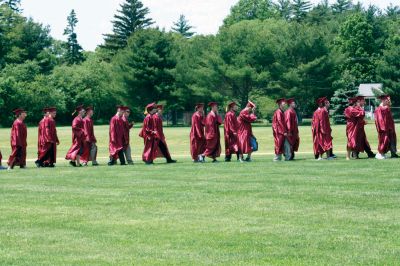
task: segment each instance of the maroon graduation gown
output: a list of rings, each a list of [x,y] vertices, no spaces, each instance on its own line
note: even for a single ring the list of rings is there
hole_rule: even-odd
[[[393,117],[391,112],[390,107],[379,106],[375,111],[375,122],[378,133],[378,139],[379,143],[378,148],[379,153],[383,154],[387,153],[390,149],[391,145],[396,146],[397,142],[397,138],[396,133]]]
[[[192,117],[192,124],[190,134],[190,147],[191,155],[193,160],[198,160],[198,156],[202,154],[205,150],[205,143],[206,143],[204,131],[204,116],[198,112],[195,112]]]
[[[214,159],[220,156],[221,152],[220,135],[219,127],[222,123],[222,118],[218,115],[212,111],[207,115],[206,119],[205,124],[206,148],[204,154],[206,156]]]
[[[16,119],[13,124],[11,131],[11,147],[12,151],[8,161],[8,165],[11,166],[17,165],[21,166],[25,166],[26,164],[26,158],[27,136],[27,128],[24,122],[18,119]]]
[[[275,147],[275,153],[276,155],[283,154],[284,152],[284,146],[285,138],[284,134],[288,132],[286,128],[284,112],[280,109],[279,109],[275,111],[273,118],[272,126],[274,139]]]
[[[54,119],[50,117],[47,117],[43,119],[39,125],[39,146],[40,144],[38,155],[38,159],[40,160],[44,158],[47,153],[52,147],[54,151],[53,156],[54,157],[47,159],[46,163],[52,164],[56,163],[57,149],[57,145],[59,142],[56,129],[56,123]]]
[[[90,153],[92,145],[97,142],[96,138],[94,134],[94,124],[92,119],[88,117],[83,118],[84,130],[84,141],[83,152],[81,156],[81,162],[86,163],[93,159],[94,158],[90,158]]]
[[[69,150],[66,155],[66,160],[76,160],[77,155],[79,155],[83,152],[84,140],[85,137],[84,132],[84,125],[83,118],[79,116],[78,116],[76,117],[75,117],[72,123],[72,144]]]
[[[315,155],[319,155],[324,153],[328,151],[333,148],[332,141],[333,139],[331,135],[331,130],[329,118],[329,112],[324,108],[318,108],[314,113],[313,118],[312,127],[314,150]]]
[[[109,133],[109,150],[110,156],[113,160],[117,160],[119,158],[118,153],[124,149],[124,123],[122,117],[116,115],[111,118],[110,122]]]
[[[225,155],[229,156],[229,155],[238,153],[239,148],[238,147],[238,124],[236,116],[234,111],[228,111],[226,114],[224,124],[224,129],[225,151]]]
[[[156,113],[156,114],[153,115],[153,117],[155,128],[156,133],[160,143],[161,141],[164,145],[166,154],[163,154],[159,148],[158,150],[157,157],[162,157],[171,158],[171,157],[163,130],[163,121],[161,115],[160,115]]]
[[[245,154],[251,153],[252,149],[250,140],[253,135],[252,130],[252,125],[250,125],[258,119],[255,115],[256,114],[249,113],[249,111],[245,109],[243,110],[242,110],[238,118],[238,135],[239,149],[240,153]]]
[[[297,152],[299,147],[300,142],[298,126],[298,122],[297,115],[295,110],[291,108],[289,108],[289,109],[285,111],[285,121],[287,132],[288,134],[287,139],[292,149],[292,152]]]
[[[142,129],[139,135],[141,137],[144,139],[144,148],[142,156],[142,160],[145,162],[151,162],[155,160],[157,158],[159,150],[158,145],[159,147],[159,139],[157,135],[156,129],[155,122],[153,118],[154,115],[148,114],[145,118],[144,120]]]

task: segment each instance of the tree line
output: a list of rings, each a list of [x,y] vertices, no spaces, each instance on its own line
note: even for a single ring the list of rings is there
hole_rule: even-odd
[[[20,0],[0,0],[0,124],[8,126],[12,119],[11,109],[24,106],[30,113],[27,123],[36,123],[44,106],[57,106],[60,114],[58,120],[63,124],[71,121],[71,112],[78,104],[93,105],[96,111],[95,118],[98,123],[106,123],[113,113],[117,104],[125,104],[132,108],[135,120],[141,120],[145,104],[154,101],[165,104],[167,112],[192,111],[196,102],[216,101],[223,104],[234,99],[243,107],[249,99],[258,104],[258,116],[269,120],[275,108],[274,99],[281,97],[296,97],[302,116],[310,116],[315,108],[314,99],[323,96],[333,97],[336,122],[341,122],[341,107],[346,98],[355,95],[358,84],[379,82],[384,84],[385,91],[391,94],[394,104],[400,104],[400,8],[391,4],[383,11],[373,5],[366,7],[348,0],[338,0],[330,6],[326,0],[314,6],[305,0],[239,0],[214,36],[197,34],[184,15],[180,16],[169,31],[155,27],[153,19],[149,17],[149,10],[140,0],[125,0],[117,11],[112,22],[113,28],[112,32],[104,34],[104,43],[93,52],[83,51],[76,30],[80,17],[73,9],[66,20],[65,34],[67,41],[56,40],[50,36],[50,28],[22,15]]]

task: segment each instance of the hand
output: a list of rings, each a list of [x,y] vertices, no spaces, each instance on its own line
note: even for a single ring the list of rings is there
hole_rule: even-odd
[[[58,141],[56,141],[56,145],[60,145],[60,142]]]
[[[287,133],[282,134],[286,137],[287,135],[288,137],[288,133]]]

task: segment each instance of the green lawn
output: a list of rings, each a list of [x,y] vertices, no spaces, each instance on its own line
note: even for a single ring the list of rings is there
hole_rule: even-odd
[[[36,169],[30,160],[28,170],[0,171],[0,265],[177,265],[209,264],[238,265],[274,264],[283,265],[349,265],[360,264],[399,265],[400,258],[400,160],[371,160],[345,161],[341,152],[345,150],[344,126],[334,128],[335,147],[342,159],[318,162],[313,160],[309,126],[301,128],[302,143],[297,162],[272,163],[273,146],[271,128],[256,128],[255,132],[260,141],[260,152],[253,163],[192,164],[188,155],[188,128],[167,128],[166,133],[171,151],[180,162],[175,165],[166,165],[161,159],[154,167],[138,163],[134,166],[105,167],[106,158],[101,160],[102,166],[95,168],[70,168],[63,159],[55,169]],[[96,127],[101,157],[107,157],[107,127]],[[59,128],[61,142],[59,157],[63,157],[70,143],[70,128]],[[29,158],[34,159],[36,151],[36,129],[29,129]],[[2,151],[5,158],[9,154],[8,139],[9,130],[0,130]],[[135,156],[140,157],[142,145],[135,128],[133,135]],[[368,125],[368,134],[372,147],[376,150],[376,135],[373,125]]]

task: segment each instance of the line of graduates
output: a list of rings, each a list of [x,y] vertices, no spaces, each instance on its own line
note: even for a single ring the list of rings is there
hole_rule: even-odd
[[[239,162],[250,162],[252,153],[258,149],[255,138],[252,131],[252,125],[257,119],[255,113],[256,105],[249,101],[246,107],[240,112],[239,116],[235,116],[239,106],[234,101],[227,105],[225,121],[223,122],[218,110],[218,104],[214,102],[209,103],[210,112],[205,116],[204,104],[200,103],[196,105],[195,112],[192,117],[192,126],[190,134],[190,148],[193,162],[198,163],[204,163],[206,157],[211,158],[213,163],[217,162],[217,158],[221,155],[220,131],[219,126],[224,124],[225,158],[226,163],[231,161],[234,154]]]
[[[237,117],[238,105],[232,101],[227,107],[224,122],[219,112],[217,102],[209,102],[210,111],[206,116],[204,103],[200,103],[195,106],[195,112],[192,117],[192,125],[190,133],[190,150],[193,161],[197,163],[204,163],[206,157],[211,158],[213,162],[217,162],[217,158],[221,156],[220,127],[224,123],[225,157],[225,162],[230,162],[235,154],[238,162],[252,162],[252,153],[258,150],[258,144],[252,130],[252,123],[256,122],[257,118],[255,114],[256,105],[250,101]],[[398,158],[397,151],[397,141],[395,125],[391,110],[391,100],[389,95],[382,95],[378,99],[382,102],[375,111],[375,123],[378,134],[379,145],[377,154],[373,154],[365,132],[365,99],[361,96],[354,97],[349,99],[349,105],[344,112],[347,123],[346,129],[347,141],[347,160],[359,158],[360,153],[367,152],[368,158],[387,159],[386,153],[390,152],[391,158]],[[72,122],[72,144],[65,158],[73,167],[87,166],[90,161],[93,166],[97,166],[97,142],[94,132],[93,120],[94,108],[80,105],[74,110],[76,115]],[[278,107],[273,116],[272,126],[275,148],[275,154],[274,161],[281,161],[284,157],[286,161],[294,160],[295,154],[298,150],[300,142],[295,99],[282,99],[276,101]],[[152,102],[146,106],[145,117],[139,136],[143,138],[144,144],[142,159],[146,164],[153,164],[156,159],[160,157],[165,158],[167,163],[177,163],[171,157],[163,130],[163,106]],[[110,119],[109,136],[109,166],[115,165],[119,159],[121,165],[133,164],[130,142],[130,131],[134,124],[128,121],[131,111],[127,106],[117,106],[117,113]],[[329,117],[330,102],[325,96],[316,100],[317,108],[312,117],[312,133],[314,154],[316,160],[333,159],[337,157],[333,152],[333,140]],[[35,163],[37,167],[54,167],[56,162],[57,147],[60,143],[57,135],[56,122],[57,108],[51,107],[43,109],[43,117],[38,126],[38,157]],[[12,170],[16,166],[26,168],[27,128],[24,122],[28,112],[20,108],[13,111],[16,118],[11,129],[11,154],[8,161],[8,169]],[[3,157],[0,152],[0,162]]]

